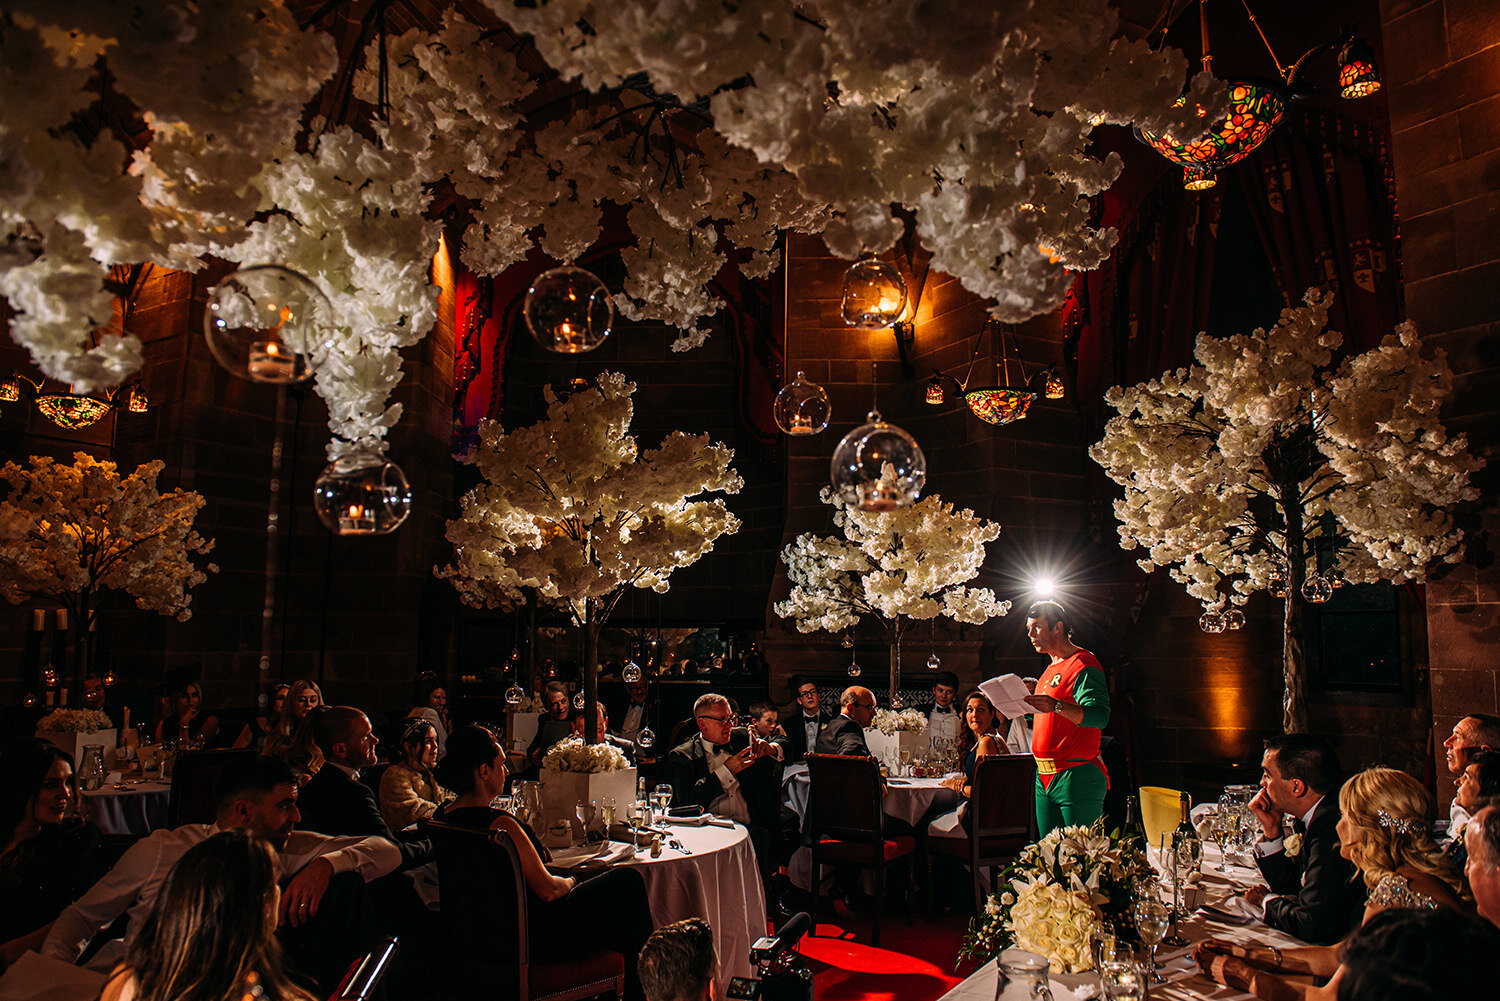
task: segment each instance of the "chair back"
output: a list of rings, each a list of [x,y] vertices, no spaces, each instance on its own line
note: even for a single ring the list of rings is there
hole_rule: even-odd
[[[1175,829],[1180,820],[1181,791],[1168,788],[1142,785],[1139,789],[1141,812],[1141,820],[1149,846],[1156,847],[1160,845],[1164,834]]]
[[[167,807],[167,827],[171,828],[190,823],[213,823],[218,815],[214,788],[219,774],[226,766],[255,758],[257,752],[252,749],[210,750],[180,752],[174,757]]]
[[[442,964],[453,997],[479,988],[489,995],[526,1000],[529,980],[528,901],[517,848],[506,831],[471,828],[429,819],[422,824],[423,835],[431,837],[439,881]]]
[[[815,838],[831,838],[839,840],[877,842],[883,840],[883,817],[878,764],[873,757],[833,755],[811,753],[806,756],[809,774],[808,832]]]
[[[972,837],[983,843],[985,839],[1020,840],[1022,845],[1029,842],[1034,828],[1035,796],[1035,761],[1030,755],[1001,755],[981,758],[976,763],[969,804]]]

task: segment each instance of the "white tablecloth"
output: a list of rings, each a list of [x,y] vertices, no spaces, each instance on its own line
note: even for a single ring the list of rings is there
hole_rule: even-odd
[[[1231,923],[1208,917],[1201,911],[1179,923],[1178,930],[1191,944],[1174,950],[1164,946],[1158,948],[1157,959],[1169,983],[1150,986],[1151,1001],[1248,1001],[1251,995],[1219,985],[1202,974],[1192,958],[1193,949],[1204,939],[1213,937],[1249,945],[1272,945],[1284,948],[1302,946],[1306,944],[1257,921],[1247,925]],[[1205,845],[1201,885],[1210,904],[1260,881],[1258,871],[1232,864],[1227,874],[1218,873],[1219,852],[1215,846]],[[993,1001],[998,981],[996,964],[991,960],[938,1001]],[[1054,1001],[1072,1001],[1099,996],[1099,982],[1093,973],[1052,977],[1050,983]],[[1171,899],[1169,886],[1166,899]]]
[[[122,789],[107,785],[92,791],[80,791],[80,803],[84,814],[106,834],[142,837],[166,825],[170,784],[158,782],[141,782]]]
[[[622,863],[638,868],[645,881],[651,911],[657,927],[694,916],[707,920],[713,928],[723,985],[733,976],[751,976],[750,945],[767,933],[764,891],[753,847],[745,828],[737,824],[732,829],[714,826],[694,827],[672,825],[669,829],[692,855],[665,847],[660,858],[653,859],[644,848]]]
[[[939,778],[888,778],[887,791],[882,804],[883,811],[886,815],[914,826],[933,806],[943,810],[956,808],[959,801],[959,794],[943,787]],[[787,804],[800,818],[805,815],[810,792],[810,784],[806,764],[799,763],[788,767],[783,774],[783,797]]]

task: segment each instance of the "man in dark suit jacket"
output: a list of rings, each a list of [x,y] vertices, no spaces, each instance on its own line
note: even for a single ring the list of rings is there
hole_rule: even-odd
[[[782,723],[786,735],[784,743],[784,761],[788,764],[802,761],[808,752],[815,749],[818,733],[832,719],[831,715],[820,710],[820,697],[816,683],[803,679],[797,679],[793,688],[796,698],[798,709]]]
[[[431,857],[431,843],[424,841],[403,841],[391,831],[380,813],[373,790],[358,779],[360,770],[375,765],[378,744],[367,716],[353,707],[335,706],[323,710],[313,724],[313,735],[325,759],[324,765],[300,792],[297,805],[301,817],[298,828],[332,836],[378,836],[393,841],[402,852],[402,870],[425,864]]]
[[[1262,906],[1267,924],[1312,944],[1333,944],[1361,923],[1365,888],[1356,878],[1355,866],[1340,855],[1336,826],[1340,818],[1337,797],[1340,773],[1335,753],[1326,742],[1306,734],[1290,734],[1266,740],[1261,789],[1249,806],[1262,825],[1262,839],[1254,848],[1258,865],[1270,889],[1255,887],[1245,895],[1252,904]],[[1291,816],[1294,834],[1283,839],[1282,816]]]
[[[566,684],[553,680],[546,685],[542,696],[548,710],[539,714],[536,734],[527,750],[529,769],[528,774],[534,778],[545,753],[558,742],[572,735],[570,703]]]
[[[858,686],[851,686],[844,691],[841,697],[841,713],[820,730],[815,749],[816,753],[825,754],[871,756],[864,735],[864,729],[870,725],[874,718],[876,703],[873,693],[869,689]]]
[[[694,706],[694,717],[700,733],[672,750],[667,757],[667,769],[677,805],[695,805],[721,816],[728,816],[745,825],[750,834],[763,875],[776,873],[787,855],[780,804],[781,765],[774,747],[746,729],[733,727],[735,717],[726,698],[710,692],[698,698]]]

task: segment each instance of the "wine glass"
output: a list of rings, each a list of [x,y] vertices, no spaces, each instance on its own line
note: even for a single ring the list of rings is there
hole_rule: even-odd
[[[910,775],[912,757],[912,753],[909,747],[904,747],[899,750],[899,760],[901,767],[901,775]]]
[[[1116,934],[1114,926],[1108,921],[1101,920],[1095,924],[1090,936],[1090,945],[1093,962],[1093,968],[1097,971],[1101,971],[1104,963],[1109,961],[1115,955],[1116,945]]]
[[[581,824],[582,843],[586,844],[589,839],[589,831],[597,811],[595,804],[591,801],[580,800],[576,803],[575,812]]]
[[[663,783],[656,786],[652,791],[651,800],[658,810],[664,823],[673,798],[674,792],[671,785]]]
[[[1104,997],[1110,1001],[1143,1001],[1146,996],[1146,982],[1139,965],[1126,952],[1122,951],[1114,956],[1105,960],[1098,968]]]
[[[1209,829],[1210,837],[1219,849],[1220,855],[1220,860],[1217,871],[1222,873],[1227,872],[1226,861],[1226,846],[1234,835],[1237,824],[1231,819],[1231,815],[1225,810],[1221,808],[1212,818]]]
[[[1150,983],[1165,983],[1166,979],[1157,971],[1156,950],[1166,932],[1169,916],[1167,907],[1153,897],[1146,897],[1136,902],[1133,914],[1137,931],[1143,944],[1149,948],[1148,959],[1147,978]]]
[[[606,838],[608,838],[610,830],[615,824],[617,808],[615,797],[605,797],[600,801],[599,806],[604,825]]]

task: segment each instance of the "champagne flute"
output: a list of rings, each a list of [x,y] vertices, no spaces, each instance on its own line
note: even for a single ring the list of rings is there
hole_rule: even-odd
[[[1227,844],[1231,835],[1231,827],[1232,823],[1226,811],[1222,807],[1211,820],[1209,832],[1211,838],[1218,848],[1221,856],[1217,871],[1223,873],[1227,872],[1225,853]]]
[[[617,806],[616,801],[614,797],[606,797],[600,801],[600,808],[605,830],[606,838],[608,838],[611,828],[615,825]]]
[[[1149,948],[1146,978],[1149,983],[1165,983],[1166,979],[1158,971],[1156,960],[1156,950],[1166,932],[1168,921],[1168,908],[1158,900],[1149,897],[1137,901],[1134,910],[1134,917],[1137,930],[1141,940]]]

